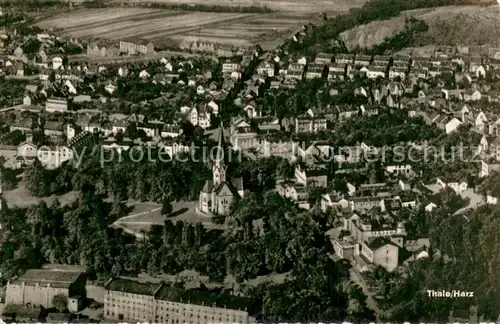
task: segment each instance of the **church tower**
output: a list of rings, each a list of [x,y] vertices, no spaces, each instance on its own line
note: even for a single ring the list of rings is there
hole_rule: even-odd
[[[227,165],[226,163],[227,159],[227,152],[224,137],[222,121],[219,128],[218,140],[218,144],[214,155],[212,151],[213,165],[212,169],[213,175],[213,183],[215,187],[226,181],[226,177]]]
[[[2,210],[3,206],[3,189],[2,178],[2,174],[0,170],[0,210]],[[0,227],[1,229],[1,224]]]

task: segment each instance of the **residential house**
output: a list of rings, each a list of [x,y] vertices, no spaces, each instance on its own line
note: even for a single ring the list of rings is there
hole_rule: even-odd
[[[285,181],[279,180],[276,184],[276,190],[277,194],[283,197],[287,198],[291,200],[299,206],[299,208],[309,210],[311,205],[308,202],[308,191],[307,187],[302,184],[298,184],[292,181]]]
[[[243,110],[247,117],[251,119],[259,116],[261,112],[256,106],[252,104],[247,104],[243,109]]]
[[[46,63],[48,60],[48,56],[44,50],[41,50],[37,53],[36,58],[38,59],[42,62],[40,63]]]
[[[323,131],[327,129],[327,121],[325,117],[321,115],[315,116],[306,115],[295,118],[295,132],[297,133],[308,132],[315,133]]]
[[[373,57],[373,61],[371,65],[381,67],[385,69],[386,68],[389,66],[391,58],[390,56],[376,55]]]
[[[321,209],[323,213],[325,213],[332,209],[339,207],[341,210],[345,210],[349,208],[350,206],[350,202],[337,192],[332,192],[334,193],[330,193],[322,195],[321,205]]]
[[[358,248],[358,245],[349,237],[344,237],[341,239],[336,239],[332,240],[332,245],[336,255],[340,257],[342,259],[352,259],[355,255],[354,251]]]
[[[360,72],[364,74],[370,79],[376,79],[379,77],[385,78],[385,74],[386,68],[382,67],[372,66],[369,67],[364,67],[360,69]]]
[[[486,203],[489,204],[494,205],[498,204],[499,199],[498,195],[496,196],[495,196],[490,193],[489,192],[486,196]]]
[[[497,136],[489,145],[490,154],[498,161],[500,161],[500,137]]]
[[[104,87],[104,88],[106,92],[110,93],[108,94],[112,94],[117,90],[117,86],[116,86],[110,82]]]
[[[32,143],[28,141],[22,143],[17,147],[16,158],[16,168],[19,169],[31,164],[36,159],[37,155],[37,146]]]
[[[465,63],[468,68],[468,72],[475,74],[478,69],[482,66],[483,62],[483,58],[480,56],[468,56],[470,57],[465,57]]]
[[[302,80],[303,76],[303,71],[292,70],[288,70],[285,76],[285,81],[290,82],[296,80],[294,81]]]
[[[328,65],[332,63],[334,56],[333,54],[325,53],[318,53],[315,59],[314,63],[320,65]]]
[[[265,61],[261,63],[260,63],[258,67],[257,68],[257,73],[260,75],[271,77],[274,77],[275,73],[274,74],[275,70],[274,63]]]
[[[324,69],[324,65],[312,64],[308,66],[307,71],[305,76],[306,80],[311,80],[315,78],[321,78]]]
[[[370,66],[372,59],[372,57],[368,55],[363,55],[357,54],[355,57],[354,61],[354,65],[357,66],[363,66],[367,67]]]
[[[385,268],[389,272],[394,271],[397,267],[399,263],[399,253],[400,247],[387,238],[379,237],[374,238],[370,238],[361,244],[361,250],[360,254],[370,265],[381,266]]]
[[[455,99],[460,101],[463,100],[463,96],[465,92],[465,90],[461,89],[442,89],[442,92],[446,100],[451,100]]]
[[[9,131],[12,132],[16,130],[19,130],[25,134],[31,132],[32,130],[33,123],[33,119],[29,117],[28,118],[24,118],[20,117],[22,118],[18,118],[9,125]]]
[[[342,122],[352,118],[359,115],[359,110],[355,107],[347,105],[342,105],[344,106],[335,106],[335,112],[337,115],[337,120]]]
[[[209,53],[215,53],[216,51],[214,44],[208,42],[198,41],[197,42],[196,40],[191,43],[190,49],[192,52]]]
[[[337,64],[354,64],[355,55],[353,54],[336,54],[334,58],[334,62]]]
[[[151,75],[146,70],[142,70],[139,74],[139,78],[143,79],[144,80],[145,80],[149,79]]]
[[[403,67],[396,67],[394,66],[389,69],[389,77],[390,79],[394,79],[398,77],[402,80],[403,80],[406,78],[407,68]]]
[[[358,242],[362,242],[372,237],[385,237],[387,238],[397,236],[405,236],[406,234],[404,223],[394,223],[392,220],[384,218],[378,218],[373,215],[366,216],[362,214],[353,213],[350,217],[344,219],[343,229],[351,232],[351,236]],[[379,200],[383,201],[383,198],[379,197]]]
[[[451,118],[453,119],[448,120],[445,125],[445,130],[446,134],[449,134],[457,130],[459,126],[463,124],[460,120],[456,118]]]
[[[163,138],[173,138],[177,137],[182,134],[182,129],[179,125],[165,124],[161,130],[160,132],[160,136]]]
[[[479,90],[469,89],[464,94],[464,101],[468,102],[473,101],[477,101],[481,100],[482,96],[480,91]]]
[[[87,46],[87,52],[86,50],[87,55],[95,56],[99,56],[103,57],[107,56],[106,53],[106,47],[104,46],[100,47],[99,44],[95,43],[89,43]]]
[[[232,122],[230,132],[230,141],[233,146],[233,150],[246,150],[257,147],[259,145],[258,142],[257,133],[252,131],[249,123],[247,123],[243,118],[238,118]]]
[[[43,128],[44,134],[45,136],[54,137],[58,137],[63,135],[64,126],[62,122],[52,121],[46,121]]]
[[[412,77],[424,79],[426,79],[428,74],[428,70],[426,69],[420,68],[416,67],[418,68],[411,68],[410,71],[409,76]]]
[[[68,106],[67,99],[65,98],[59,98],[53,97],[47,99],[46,102],[45,108],[47,112],[54,112],[58,111],[59,112],[64,112],[68,111]]]
[[[300,184],[307,187],[313,187],[326,188],[328,184],[327,174],[327,170],[322,168],[312,169],[307,168],[297,165],[295,169],[295,177],[296,183]]]
[[[37,157],[45,168],[50,169],[55,169],[60,167],[64,162],[69,161],[73,159],[73,150],[66,146],[58,146],[51,145],[47,146],[41,146],[37,151]]]
[[[222,73],[225,74],[230,74],[233,72],[240,72],[241,70],[241,66],[239,63],[235,62],[226,62],[222,64]]]
[[[468,185],[467,182],[454,179],[451,179],[439,178],[436,180],[436,184],[440,186],[443,189],[447,187],[451,188],[452,189],[458,194],[460,194],[464,192],[468,189]]]
[[[14,53],[13,51],[14,56],[18,57],[22,57],[24,56],[24,52],[22,48],[18,46],[14,51]]]
[[[395,165],[389,165],[386,167],[386,171],[390,174],[399,175],[403,175],[408,176],[412,174],[412,166],[408,164],[397,164]]]
[[[61,57],[57,56],[52,59],[52,69],[56,70],[62,67],[63,65],[63,59]]]
[[[352,68],[350,64],[333,64],[329,66],[328,75],[328,81],[336,80],[337,81],[343,81],[347,73],[348,74],[349,74]]]
[[[434,203],[431,202],[425,206],[424,209],[427,212],[432,212],[436,207],[437,209],[437,205]]]

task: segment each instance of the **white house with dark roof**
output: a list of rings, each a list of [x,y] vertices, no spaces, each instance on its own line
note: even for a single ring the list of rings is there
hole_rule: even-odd
[[[462,181],[453,179],[448,180],[444,178],[437,178],[436,183],[438,185],[443,189],[447,187],[451,188],[452,189],[458,194],[460,194],[468,190],[468,185],[466,181]]]
[[[374,238],[370,238],[365,241],[361,244],[361,248],[360,255],[368,264],[377,266],[381,266],[390,272],[397,268],[399,261],[399,253],[400,247],[390,240],[382,237],[378,237]]]

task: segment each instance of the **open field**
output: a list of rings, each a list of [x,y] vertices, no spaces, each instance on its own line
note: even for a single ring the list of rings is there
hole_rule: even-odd
[[[388,37],[390,37],[403,30],[405,25],[405,19],[412,16],[427,23],[429,27],[429,31],[420,36],[417,40],[417,46],[423,46],[428,44],[445,45],[466,44],[470,45],[481,44],[496,44],[500,38],[500,6],[470,6],[448,6],[431,9],[423,9],[407,11],[402,13],[397,17],[387,20],[377,21],[364,25],[358,26],[341,34],[342,39],[350,49],[358,47],[370,47],[381,43]]]
[[[103,39],[116,40],[128,38],[152,41],[155,45],[168,44],[178,44],[184,40],[201,40],[219,44],[224,44],[238,46],[250,46],[258,43],[266,47],[274,45],[285,37],[289,37],[303,25],[318,18],[320,12],[339,12],[362,5],[367,0],[287,0],[283,1],[265,0],[261,1],[245,0],[237,0],[233,1],[225,0],[145,0],[149,2],[172,4],[195,4],[229,6],[266,6],[276,11],[275,13],[239,13],[180,11],[167,10],[138,7],[121,7],[90,9],[81,9],[64,13],[39,21],[35,24],[41,28],[61,30],[63,34],[85,39]],[[132,3],[137,0],[120,0],[119,2]]]
[[[121,228],[127,233],[136,235],[138,238],[142,237],[142,231],[148,232],[151,226],[156,225],[164,225],[165,220],[167,220],[161,213],[161,205],[151,202],[135,202],[128,204],[132,209],[129,215],[122,217],[111,225],[116,228]],[[198,201],[180,201],[172,203],[173,211],[172,215],[168,219],[175,223],[175,222],[180,221],[193,224],[200,223],[208,229],[223,229],[224,225],[219,225],[212,223],[211,219],[200,215],[195,210],[198,205]]]
[[[151,3],[174,4],[189,4],[187,5],[201,4],[209,6],[219,6],[242,7],[258,6],[267,7],[275,11],[282,11],[304,13],[335,12],[347,10],[354,7],[360,6],[367,0],[115,0],[112,2],[129,3]]]
[[[34,197],[29,193],[29,191],[21,181],[18,187],[13,190],[8,191],[4,191],[3,196],[8,206],[12,207],[16,206],[20,208],[27,208],[32,205],[35,205],[42,201],[46,201],[47,205],[51,205],[57,198],[62,205],[67,205],[72,203],[77,200],[79,193],[77,192],[70,192],[60,196],[53,196],[40,198]]]
[[[240,46],[251,45],[261,41],[265,38],[275,38],[285,34],[289,35],[303,24],[307,22],[307,18],[294,15],[278,14],[226,13],[200,12],[185,12],[139,8],[106,8],[104,9],[84,9],[62,14],[54,18],[43,20],[37,23],[39,27],[49,29],[60,29],[64,33],[74,37],[90,39],[95,38],[114,40],[128,38],[148,40],[156,44],[172,42],[180,43],[184,40],[202,40],[220,44],[227,44]]]

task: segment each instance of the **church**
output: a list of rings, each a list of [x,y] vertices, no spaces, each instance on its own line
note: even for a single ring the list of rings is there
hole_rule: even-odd
[[[213,175],[211,180],[207,180],[203,188],[200,193],[199,202],[199,211],[205,214],[224,215],[228,214],[232,203],[235,199],[242,198],[244,194],[243,183],[242,178],[227,179],[228,151],[225,142],[222,124],[219,129],[218,140],[217,153],[215,157],[212,157],[212,173]]]

